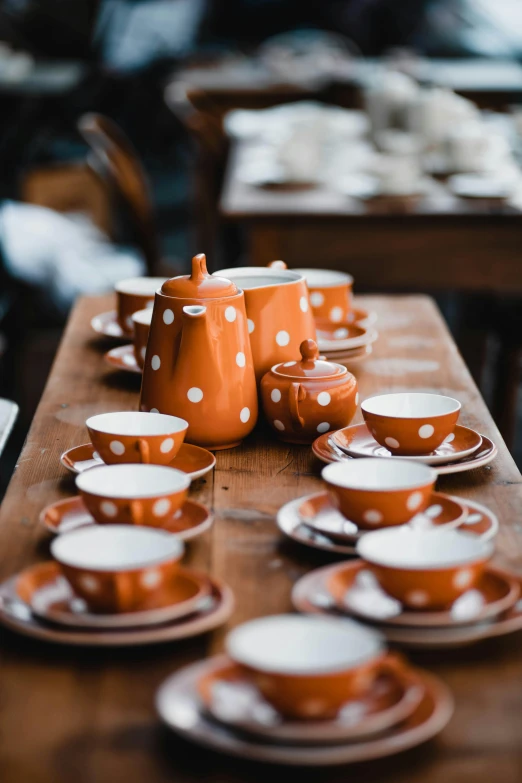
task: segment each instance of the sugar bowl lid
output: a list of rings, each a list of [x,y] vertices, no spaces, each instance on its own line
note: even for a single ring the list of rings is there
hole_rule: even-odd
[[[319,352],[317,344],[314,340],[309,339],[303,341],[300,345],[301,361],[297,361],[281,363],[273,367],[271,371],[279,375],[293,378],[308,379],[331,378],[340,377],[347,374],[346,368],[333,362],[319,359]]]
[[[192,270],[190,275],[177,276],[166,281],[161,288],[162,293],[172,297],[199,299],[219,298],[236,295],[238,291],[237,285],[225,278],[208,274],[205,254],[198,254],[192,258]]]

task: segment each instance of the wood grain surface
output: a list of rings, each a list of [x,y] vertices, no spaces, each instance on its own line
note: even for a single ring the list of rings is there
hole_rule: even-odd
[[[185,663],[221,650],[225,628],[207,637],[147,649],[83,650],[46,645],[0,629],[0,780],[4,783],[97,783],[131,781],[191,783],[195,781],[288,781],[291,771],[230,759],[180,741],[159,725],[153,706],[155,690],[166,676]],[[240,448],[218,453],[216,471],[193,484],[192,496],[214,507],[217,521],[211,531],[188,547],[187,562],[223,578],[234,590],[238,605],[228,627],[252,617],[291,610],[290,593],[294,581],[307,570],[330,562],[333,558],[282,540],[273,518],[282,503],[320,488],[319,467],[309,448],[273,442],[261,426]],[[48,558],[49,535],[37,522],[43,505],[75,493],[74,480],[58,463],[63,450],[88,441],[84,420],[95,412],[137,408],[139,377],[109,370],[101,358],[110,345],[95,338],[89,327],[90,317],[111,307],[109,297],[80,299],[74,311],[0,513],[0,576],[3,580],[30,563]],[[522,735],[522,634],[448,654],[415,654],[415,661],[436,671],[453,689],[457,704],[455,715],[447,729],[435,741],[391,759],[330,771],[306,770],[298,773],[300,781],[356,781],[396,783],[514,783],[522,778],[520,739]],[[488,467],[439,479],[438,489],[486,503],[499,515],[501,524],[497,556],[500,563],[522,571],[522,480],[433,302],[428,297],[361,297],[359,303],[377,311],[380,336],[373,355],[358,371],[362,399],[374,393],[405,389],[437,391],[455,396],[464,404],[460,421],[490,436],[499,446],[499,457]]]

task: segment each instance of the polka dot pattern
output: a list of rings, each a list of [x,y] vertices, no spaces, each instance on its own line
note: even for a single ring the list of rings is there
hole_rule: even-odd
[[[425,424],[420,427],[418,431],[419,436],[424,439],[430,438],[434,433],[434,427],[430,424]]]
[[[281,398],[281,392],[278,388],[274,388],[271,393],[271,400],[275,403],[276,403],[280,402]]]
[[[355,396],[355,405],[357,406],[359,403],[359,392],[357,392]]]
[[[422,503],[423,497],[422,493],[420,491],[416,491],[411,494],[408,498],[406,502],[406,507],[407,505],[408,510],[413,511],[417,510]]]
[[[125,451],[125,447],[122,441],[114,440],[110,442],[109,447],[112,453],[118,456],[124,455]]]
[[[146,353],[146,347],[144,346],[140,349],[140,353],[142,361],[145,361]]]
[[[117,515],[118,511],[117,507],[115,503],[111,501],[103,501],[100,505],[100,510],[106,517],[113,518]]]
[[[79,577],[79,582],[81,587],[85,592],[93,594],[99,591],[99,583],[97,579],[93,575],[84,574]]]
[[[308,310],[308,299],[304,296],[303,295],[300,299],[300,308],[303,313],[306,313]]]
[[[364,512],[363,517],[365,521],[369,524],[377,524],[383,521],[383,516],[381,512],[375,509],[369,509]]]
[[[330,320],[335,323],[341,321],[343,317],[343,311],[341,307],[333,307],[330,311]]]
[[[225,311],[225,317],[227,321],[231,323],[235,321],[237,316],[237,313],[236,309],[232,306],[228,306]]]
[[[255,323],[250,319],[247,320],[248,330],[249,334],[250,334],[254,331],[255,327]]]
[[[155,517],[162,517],[166,515],[169,511],[171,507],[171,501],[167,498],[161,498],[156,501],[153,506],[152,510]]]
[[[385,444],[391,448],[398,448],[400,447],[400,443],[395,438],[391,437],[386,437],[385,440]]]
[[[170,309],[166,309],[163,313],[163,320],[166,325],[169,325],[173,323],[174,319],[174,312]]]
[[[443,442],[446,443],[452,443],[455,438],[455,433],[452,433],[446,437]]]
[[[161,572],[155,569],[149,569],[143,573],[140,580],[143,587],[148,589],[152,589],[156,587],[160,584],[162,579]]]
[[[196,403],[200,402],[203,398],[203,392],[200,388],[196,387],[191,387],[187,393],[187,397],[191,402]]]
[[[317,399],[318,404],[323,407],[328,406],[331,401],[331,397],[329,393],[324,391],[319,393]]]
[[[430,519],[435,519],[440,516],[443,510],[442,506],[439,504],[435,504],[431,506],[424,512]]]
[[[290,336],[288,332],[284,330],[280,330],[276,335],[276,342],[279,346],[283,347],[289,344],[290,340]]]
[[[151,360],[151,365],[152,369],[156,371],[159,369],[161,365],[161,361],[159,356],[158,355],[154,355]]]
[[[329,431],[331,427],[330,428],[330,424],[327,422],[321,422],[316,428],[319,433],[324,433]]]
[[[150,413],[159,413],[159,410],[156,408],[151,408],[150,411]]]
[[[455,587],[462,589],[469,587],[472,583],[473,579],[473,572],[469,569],[460,569],[455,575],[453,579],[453,583]]]
[[[324,302],[324,295],[320,292],[315,292],[311,293],[310,298],[311,304],[315,307],[320,307]]]
[[[347,329],[345,328],[340,328],[334,331],[334,338],[339,339],[345,339],[348,337],[349,333]]]
[[[245,367],[246,361],[245,354],[242,352],[238,352],[236,355],[236,364],[241,368]]]
[[[276,419],[273,423],[275,428],[280,431],[284,431],[285,430],[285,426],[284,425],[281,421]]]
[[[427,606],[426,605],[429,601],[429,596],[426,591],[422,590],[414,590],[409,592],[406,596],[406,601],[409,605],[417,607]]]
[[[245,407],[241,410],[240,415],[240,419],[242,423],[245,423],[249,421],[250,417],[250,411],[248,407]]]
[[[167,438],[161,443],[160,447],[160,451],[165,454],[169,452],[173,449],[174,445],[174,439],[172,438]]]

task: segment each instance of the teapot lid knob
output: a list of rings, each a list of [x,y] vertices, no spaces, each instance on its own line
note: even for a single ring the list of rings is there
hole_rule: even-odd
[[[303,341],[300,345],[300,351],[303,362],[310,362],[319,359],[319,352],[317,344],[314,340],[308,339]]]
[[[192,258],[192,266],[191,279],[197,283],[202,281],[208,274],[205,254],[201,253],[196,255]]]

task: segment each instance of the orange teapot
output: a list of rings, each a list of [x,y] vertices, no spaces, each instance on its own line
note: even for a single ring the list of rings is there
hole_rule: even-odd
[[[298,355],[300,343],[307,338],[316,338],[315,323],[310,303],[306,281],[303,274],[288,270],[284,261],[274,261],[266,267],[242,267],[221,270],[215,273],[233,281],[240,289],[244,290],[249,331],[256,376],[258,383],[263,376],[274,364],[294,359]]]
[[[192,275],[176,277],[166,281],[156,293],[143,373],[140,404],[140,410],[176,415],[189,422],[186,442],[214,449],[235,447],[255,427],[258,411],[256,382],[247,326],[244,295],[230,280],[208,274],[204,254],[192,258]]]
[[[305,340],[300,345],[301,360],[282,363],[274,366],[261,380],[261,395],[264,412],[270,425],[281,440],[293,443],[310,443],[323,433],[345,427],[349,424],[355,414],[358,402],[357,380],[344,366],[320,359],[316,343],[312,340]]]

